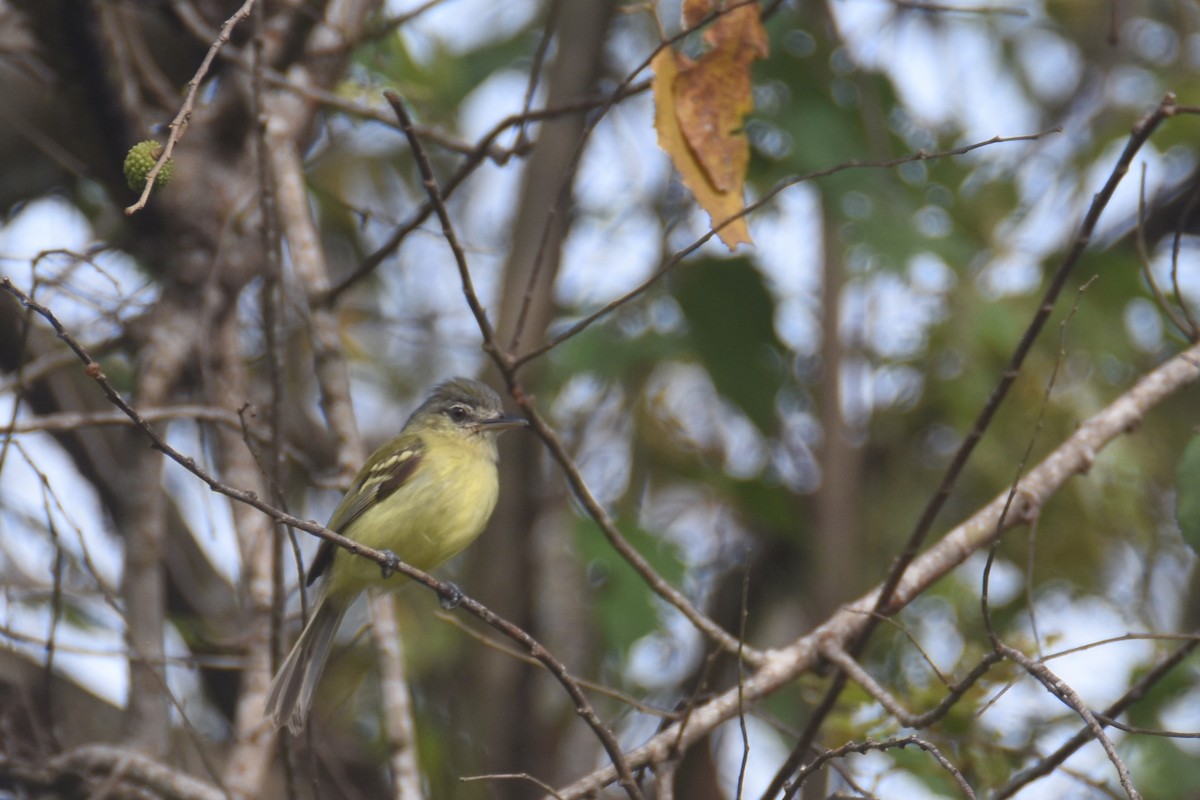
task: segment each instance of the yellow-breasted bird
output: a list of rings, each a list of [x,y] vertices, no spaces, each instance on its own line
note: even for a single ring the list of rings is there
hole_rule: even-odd
[[[499,396],[482,382],[457,377],[439,384],[408,420],[400,433],[370,455],[326,527],[373,549],[393,552],[399,559],[424,571],[432,570],[470,544],[482,532],[498,498],[497,434],[527,424],[524,419],[504,415]],[[307,586],[322,578],[316,610],[272,681],[266,711],[277,728],[285,724],[294,735],[304,728],[317,684],[327,662],[337,630],[347,609],[364,589],[384,582],[385,571],[374,561],[354,555],[323,540],[307,574]]]

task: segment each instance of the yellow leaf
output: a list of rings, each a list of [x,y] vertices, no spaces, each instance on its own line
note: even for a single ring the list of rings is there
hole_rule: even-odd
[[[744,179],[749,160],[749,142],[741,131],[744,117],[753,107],[749,67],[753,61],[767,54],[767,39],[756,4],[744,5],[720,16],[703,34],[711,49],[695,62],[666,48],[653,58],[656,125],[660,147],[670,155],[683,181],[710,217],[715,228],[744,210]],[[732,251],[740,243],[752,243],[744,218],[737,218],[717,234]],[[701,20],[712,8],[711,0],[688,0],[684,7],[685,22]]]
[[[712,185],[720,192],[740,192],[749,160],[749,147],[747,139],[740,131],[745,114],[751,110],[748,75],[738,73],[732,57],[725,51],[713,50],[704,59],[677,73],[674,85],[676,115],[685,139]]]

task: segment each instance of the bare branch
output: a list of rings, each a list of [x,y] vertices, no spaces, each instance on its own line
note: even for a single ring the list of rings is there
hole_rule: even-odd
[[[952,458],[937,489],[926,504],[903,549],[894,561],[882,586],[874,610],[885,616],[897,610],[892,605],[892,596],[904,580],[906,571],[916,558],[976,446],[983,436],[1015,381],[1038,336],[1052,313],[1069,276],[1082,256],[1102,214],[1120,182],[1127,173],[1134,157],[1161,123],[1176,113],[1175,96],[1168,93],[1155,110],[1136,122],[1125,147],[1104,185],[1095,195],[1066,254],[1048,283],[1031,321],[1013,352],[1006,369]],[[766,793],[769,797],[780,789],[788,774],[797,769],[825,716],[833,707],[846,682],[840,674],[835,679],[791,755],[777,773]],[[861,639],[847,649],[854,656],[878,623],[871,618],[860,633]]]
[[[881,741],[850,742],[837,748],[825,751],[800,770],[795,779],[786,788],[788,797],[792,796],[800,788],[807,777],[831,760],[843,758],[850,753],[864,754],[870,752],[915,746],[929,753],[953,778],[965,797],[975,800],[976,795],[959,769],[954,766],[940,751],[935,745],[915,735],[911,735],[903,738]]]
[[[1118,699],[1104,710],[1100,717],[1109,718],[1118,716],[1140,699],[1154,686],[1161,681],[1200,646],[1200,635],[1193,634],[1194,638],[1180,646],[1143,675]],[[1085,725],[1082,729],[1064,743],[1051,754],[1040,760],[1034,765],[1016,775],[991,795],[994,800],[1002,800],[1015,794],[1027,785],[1048,774],[1063,764],[1067,758],[1092,739],[1093,733],[1091,727]]]
[[[119,411],[93,412],[65,412],[36,416],[29,420],[0,429],[0,435],[15,435],[40,432],[50,433],[67,431],[88,427],[113,426],[128,426],[134,424],[128,416]],[[232,430],[242,430],[242,419],[235,413],[227,409],[211,406],[182,404],[162,407],[150,407],[139,410],[143,419],[152,423],[176,420],[187,420],[218,423]]]
[[[1147,412],[1183,388],[1200,380],[1200,344],[1160,365],[1098,413],[1083,423],[1071,436],[1024,476],[1019,485],[1017,506],[1008,516],[1001,516],[1009,497],[1007,491],[950,531],[914,561],[894,589],[891,613],[903,607],[976,551],[989,545],[998,534],[1017,525],[1029,509],[1039,508],[1073,476],[1087,472],[1099,452],[1117,437],[1136,429]],[[680,723],[672,724],[627,755],[628,763],[635,769],[667,759],[735,715],[741,702],[753,703],[820,663],[822,649],[835,642],[844,648],[859,639],[880,599],[882,585],[837,612],[812,632],[779,649],[766,651],[756,671],[746,679],[744,686],[732,688],[692,710],[685,730]],[[616,774],[606,768],[591,773],[559,791],[566,798],[582,798],[613,781]]]
[[[962,155],[977,149],[997,144],[1036,140],[1061,130],[1056,128],[1048,131],[1006,137],[995,136],[990,139],[947,150],[930,153],[923,150],[899,158],[879,160],[851,160],[835,166],[780,181],[756,201],[747,205],[736,214],[714,226],[687,246],[676,251],[639,285],[573,324],[542,344],[513,358],[514,369],[544,355],[567,340],[579,334],[601,319],[643,294],[663,277],[732,223],[762,208],[787,189],[802,183],[810,182],[850,170],[892,168],[908,163]]]
[[[390,748],[389,758],[396,800],[423,800],[424,796],[416,752],[416,735],[405,665],[404,651],[393,597],[383,594],[371,597],[371,636],[377,652],[380,671],[380,692],[383,700],[381,714]]]
[[[562,470],[576,498],[596,523],[610,544],[637,572],[653,591],[681,612],[693,625],[727,652],[735,655],[754,666],[762,666],[763,654],[727,632],[690,602],[683,594],[655,572],[649,562],[625,539],[608,513],[592,494],[582,475],[557,434],[526,398],[519,398],[533,429],[543,441]]]
[[[148,200],[156,178],[166,162],[172,155],[176,145],[182,138],[190,120],[199,86],[206,76],[217,53],[228,42],[234,28],[250,14],[256,0],[246,0],[243,4],[223,25],[217,37],[213,42],[196,72],[188,84],[188,90],[181,108],[170,125],[170,134],[157,161],[147,174],[142,192],[137,201],[125,209],[125,215],[132,215],[144,208]]]
[[[496,346],[494,330],[476,293],[465,255],[454,231],[454,227],[428,158],[414,129],[403,102],[399,95],[392,91],[385,91],[384,95],[390,104],[409,143],[420,172],[423,184],[434,212],[440,222],[443,236],[451,250],[458,270],[464,296],[481,332],[483,349],[492,356],[503,373],[508,375],[508,356]]]
[[[0,775],[4,776],[6,785],[12,785],[52,789],[65,777],[84,778],[88,783],[104,781],[111,787],[127,786],[147,789],[168,800],[224,800],[227,796],[218,789],[176,769],[136,751],[105,745],[87,745],[63,753],[39,765],[30,765],[4,754],[0,754]]]
[[[971,669],[963,680],[951,686],[948,694],[932,710],[919,714],[913,713],[881,685],[841,647],[833,641],[821,646],[821,654],[845,672],[847,676],[876,700],[903,726],[916,729],[924,728],[941,718],[984,676],[991,667],[1003,659],[999,654],[989,653]]]
[[[434,590],[441,597],[463,608],[518,643],[549,670],[575,702],[576,712],[594,731],[609,755],[625,790],[633,800],[642,796],[636,781],[613,734],[598,717],[580,687],[570,675],[566,667],[543,646],[525,632],[478,602],[464,595],[454,585],[441,582],[421,570],[396,560],[393,555],[370,548],[313,522],[303,520],[270,505],[253,492],[231,487],[218,480],[189,457],[176,450],[131,406],[111,384],[100,368],[48,308],[30,299],[5,277],[0,279],[0,287],[47,320],[59,336],[84,363],[87,373],[98,383],[108,399],[130,417],[152,442],[153,447],[181,465],[215,491],[257,509],[279,523],[311,533],[355,554],[369,558],[392,572],[397,572]]]
[[[1029,11],[1023,8],[1017,8],[993,5],[961,6],[917,0],[891,0],[898,9],[934,13],[960,13],[1025,17],[1029,16]]]

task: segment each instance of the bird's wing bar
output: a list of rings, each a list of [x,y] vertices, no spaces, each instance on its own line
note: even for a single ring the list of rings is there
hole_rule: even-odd
[[[377,463],[366,465],[353,486],[336,509],[327,526],[330,530],[345,534],[354,521],[369,509],[405,485],[415,473],[424,456],[424,448],[418,439],[416,442],[380,459]],[[325,540],[321,544],[306,576],[306,585],[310,585],[328,569],[337,548],[332,542]]]

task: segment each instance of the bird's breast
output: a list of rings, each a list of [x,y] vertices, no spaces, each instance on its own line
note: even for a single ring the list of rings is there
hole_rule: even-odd
[[[455,438],[443,441],[436,439],[428,441],[421,464],[410,480],[347,527],[345,535],[371,548],[392,551],[403,561],[424,571],[432,570],[468,546],[483,530],[496,505],[498,494],[498,478],[494,444],[483,437]],[[378,564],[340,550],[335,556],[330,583],[331,588],[360,590],[363,585],[381,581],[381,574]]]

